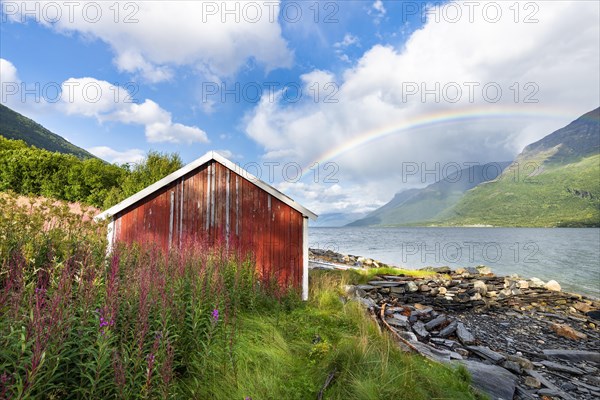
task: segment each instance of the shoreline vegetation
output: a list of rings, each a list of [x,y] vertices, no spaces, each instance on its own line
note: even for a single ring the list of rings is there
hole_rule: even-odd
[[[405,351],[420,354],[440,363],[465,366],[472,376],[474,387],[496,399],[530,399],[540,397],[570,399],[594,399],[600,397],[600,353],[600,299],[562,291],[557,281],[544,282],[536,278],[526,279],[515,276],[495,276],[487,266],[451,269],[447,267],[427,268],[407,273],[369,258],[341,254],[328,250],[311,249],[313,268],[331,271],[369,271],[361,284],[346,286],[348,295],[359,300],[383,330],[390,332]]]
[[[483,399],[471,389],[469,374],[465,368],[444,365],[402,351],[389,333],[379,331],[358,300],[350,300],[342,288],[358,283],[368,275],[355,272],[343,274],[315,271],[310,274],[310,301],[302,302],[296,290],[284,290],[257,275],[250,258],[241,257],[222,248],[210,250],[200,247],[166,254],[140,247],[119,247],[107,261],[105,227],[50,201],[32,207],[9,196],[1,196],[0,204],[0,399],[105,398],[292,399],[322,398],[335,399],[404,398],[422,399],[441,398]]]

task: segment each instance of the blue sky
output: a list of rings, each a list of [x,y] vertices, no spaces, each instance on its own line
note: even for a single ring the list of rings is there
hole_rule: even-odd
[[[511,160],[525,146],[600,105],[599,2],[520,2],[302,1],[193,2],[189,1],[78,2],[44,1],[15,2],[2,0],[0,67],[3,103],[110,162],[134,162],[150,149],[179,153],[186,163],[213,149],[241,164],[258,163],[263,178],[317,212],[365,212],[387,202],[397,191],[434,181],[446,165]],[[439,173],[405,175],[408,164]],[[302,167],[302,179],[293,178],[298,166]]]

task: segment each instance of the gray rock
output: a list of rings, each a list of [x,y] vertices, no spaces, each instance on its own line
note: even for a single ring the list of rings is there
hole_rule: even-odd
[[[375,301],[369,298],[359,297],[357,300],[361,303],[367,308],[374,308],[377,306],[375,302]]]
[[[552,349],[543,350],[543,354],[548,357],[553,358],[575,362],[580,362],[585,361],[597,364],[600,364],[600,353],[590,351],[574,350]]]
[[[516,389],[517,379],[512,373],[501,367],[494,365],[488,365],[470,360],[460,361],[465,366],[472,376],[472,385],[477,389],[484,393],[488,394],[493,400],[512,400]]]
[[[522,373],[522,369],[519,363],[513,361],[507,360],[502,363],[502,365],[503,367],[508,370],[514,372],[518,374],[520,374]]]
[[[368,284],[363,284],[355,286],[359,289],[366,291],[372,290],[377,288],[378,287]]]
[[[406,329],[410,329],[410,326],[407,319],[402,320],[403,319],[393,318],[386,319],[386,321],[390,326]]]
[[[533,365],[531,361],[523,357],[518,356],[514,355],[507,355],[507,359],[514,362],[518,363],[522,369],[526,370],[530,370],[533,369]]]
[[[457,336],[461,343],[465,345],[470,345],[474,343],[475,342],[475,338],[464,325],[462,322],[459,322],[456,327],[456,332]]]
[[[417,292],[419,288],[418,287],[416,283],[412,281],[408,281],[406,285],[406,290],[407,288],[408,292]]]
[[[425,328],[429,331],[436,328],[441,325],[447,321],[447,319],[446,315],[441,314],[443,315],[441,315],[425,324]]]
[[[412,330],[420,337],[424,339],[428,338],[430,334],[429,333],[425,328],[424,322],[418,321],[416,323],[412,325]]]
[[[394,287],[402,285],[402,282],[381,281],[369,281],[368,284],[371,285],[379,287]]]
[[[440,337],[445,338],[451,335],[456,331],[457,327],[457,321],[452,321],[451,323],[440,331],[438,335]]]
[[[483,346],[467,346],[467,349],[481,357],[492,362],[496,364],[503,362],[506,358],[505,356],[492,350],[487,347]]]
[[[418,342],[418,340],[414,333],[405,331],[397,331],[398,335],[404,339],[410,342]]]
[[[551,396],[559,396],[566,400],[575,400],[575,398],[564,392],[560,389],[538,372],[534,370],[528,370],[527,373],[530,376],[536,379],[544,386],[549,390],[554,391],[555,394]],[[538,393],[539,395],[539,390]]]
[[[582,370],[577,368],[568,366],[563,364],[556,363],[551,361],[541,361],[542,366],[543,365],[548,369],[560,372],[562,372],[574,375],[582,375],[585,373]]]

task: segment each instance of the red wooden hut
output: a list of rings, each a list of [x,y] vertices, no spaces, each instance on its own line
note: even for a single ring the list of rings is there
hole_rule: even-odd
[[[308,297],[308,218],[317,219],[316,215],[279,191],[215,152],[209,152],[205,155],[98,215],[95,219],[109,219],[108,235],[109,247],[117,242],[134,243],[155,243],[165,250],[193,241],[200,240],[210,243],[224,243],[229,246],[235,245],[242,254],[253,254],[259,273],[272,275],[283,285],[301,287],[304,300]]]

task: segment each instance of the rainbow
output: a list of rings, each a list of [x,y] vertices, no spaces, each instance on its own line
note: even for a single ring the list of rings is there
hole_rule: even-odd
[[[492,110],[488,107],[472,107],[448,110],[420,115],[413,118],[404,118],[367,131],[319,155],[308,164],[307,169],[316,164],[334,160],[344,154],[360,147],[389,136],[412,130],[417,130],[431,127],[481,119],[495,119],[538,118],[555,119],[559,122],[571,121],[576,119],[581,113],[577,111],[568,112],[563,108],[541,108],[536,105],[535,112],[524,109],[523,104],[507,107],[503,106]]]

